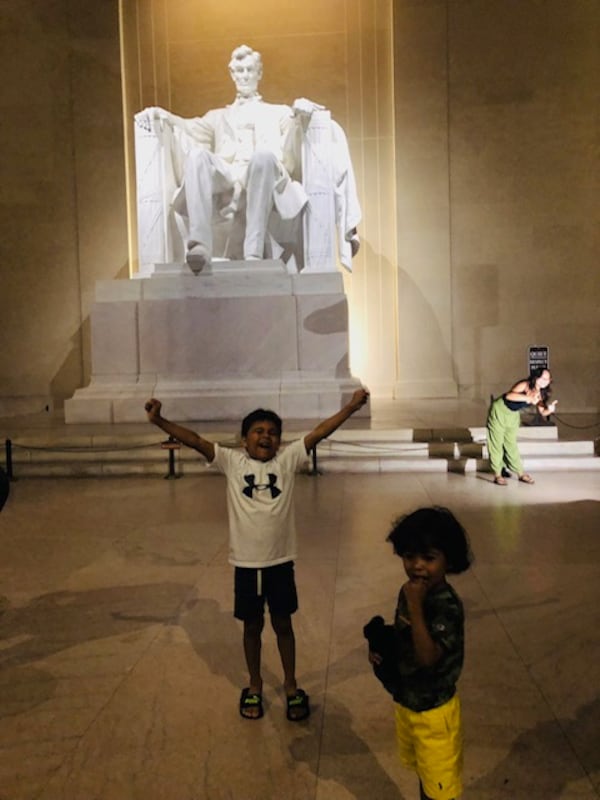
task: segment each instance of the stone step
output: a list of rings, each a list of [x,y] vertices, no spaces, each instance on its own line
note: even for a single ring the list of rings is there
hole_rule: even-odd
[[[449,443],[445,444],[433,443],[419,450],[407,450],[403,443],[394,447],[392,443],[378,442],[376,446],[366,443],[357,443],[353,448],[349,442],[341,443],[333,441],[325,446],[322,442],[318,448],[318,467],[320,471],[343,472],[378,471],[383,472],[431,472],[440,471],[461,472],[490,472],[486,444]],[[544,441],[536,443],[520,442],[519,447],[525,469],[531,471],[600,470],[600,458],[594,454],[594,442],[576,441],[568,442]]]
[[[14,477],[100,476],[189,474],[213,475],[199,455],[185,446],[174,451],[173,471],[169,465],[169,451],[163,447],[167,437],[151,428],[147,433],[86,435],[61,432],[43,432],[16,437],[12,442],[12,463]],[[320,443],[317,449],[317,470],[324,472],[469,472],[489,470],[485,428],[465,428],[461,429],[396,429],[380,430],[340,429],[330,438]],[[546,426],[538,428],[522,428],[519,432],[519,449],[523,458],[525,469],[533,471],[556,470],[600,470],[600,459],[595,453],[593,440],[558,441],[556,428]],[[227,446],[235,446],[238,440],[231,431],[207,433],[206,437]],[[305,434],[298,432],[290,435],[288,441]]]

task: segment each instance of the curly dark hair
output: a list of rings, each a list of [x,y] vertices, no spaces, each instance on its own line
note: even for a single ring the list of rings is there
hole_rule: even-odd
[[[466,571],[471,565],[473,558],[466,532],[454,515],[448,508],[437,506],[421,508],[396,520],[393,527],[386,540],[392,543],[395,553],[400,556],[410,553],[425,553],[432,549],[440,550],[445,555],[447,562],[447,572],[457,574]]]
[[[280,437],[282,433],[282,420],[276,412],[266,409],[258,408],[251,412],[242,420],[241,427],[241,435],[243,439],[246,436],[251,427],[255,422],[262,421],[267,421],[274,424],[276,427]]]
[[[550,382],[547,387],[539,388],[541,401],[545,408],[547,408],[552,391],[552,376],[549,369],[542,367],[534,368],[526,379],[528,386],[531,390],[535,388],[536,381],[545,371],[550,375]]]

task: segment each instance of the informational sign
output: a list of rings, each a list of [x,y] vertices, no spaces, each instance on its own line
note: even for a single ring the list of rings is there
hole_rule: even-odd
[[[528,370],[530,374],[536,368],[549,369],[549,347],[547,346],[534,345],[529,347],[528,352]]]

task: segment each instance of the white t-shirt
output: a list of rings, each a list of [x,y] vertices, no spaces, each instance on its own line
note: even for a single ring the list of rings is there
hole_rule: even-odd
[[[295,441],[283,449],[271,461],[263,462],[249,457],[245,449],[228,449],[215,444],[215,456],[211,464],[227,477],[227,498],[230,534],[230,546],[229,563],[241,567],[261,568],[286,562],[296,558],[296,536],[293,497],[295,474],[308,458],[303,439]]]

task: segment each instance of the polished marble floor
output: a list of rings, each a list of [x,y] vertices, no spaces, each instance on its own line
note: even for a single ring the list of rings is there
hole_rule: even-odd
[[[467,659],[460,685],[466,727],[465,799],[478,800],[590,800],[600,797],[600,484],[598,473],[546,473],[531,487],[511,481],[506,488],[492,485],[487,475],[423,474],[297,476],[296,499],[300,546],[297,575],[301,607],[295,619],[300,684],[311,694],[313,714],[305,724],[285,720],[279,661],[273,633],[267,627],[264,639],[265,718],[255,723],[240,719],[237,707],[240,688],[245,685],[240,628],[232,616],[232,571],[227,562],[227,529],[223,478],[208,474],[168,481],[160,478],[85,479],[23,479],[13,483],[0,523],[0,800],[417,800],[416,780],[396,763],[391,703],[368,666],[361,626],[376,612],[391,617],[403,569],[384,540],[394,516],[424,504],[449,505],[469,531],[476,560],[472,570],[452,580],[465,602],[467,617]]]

